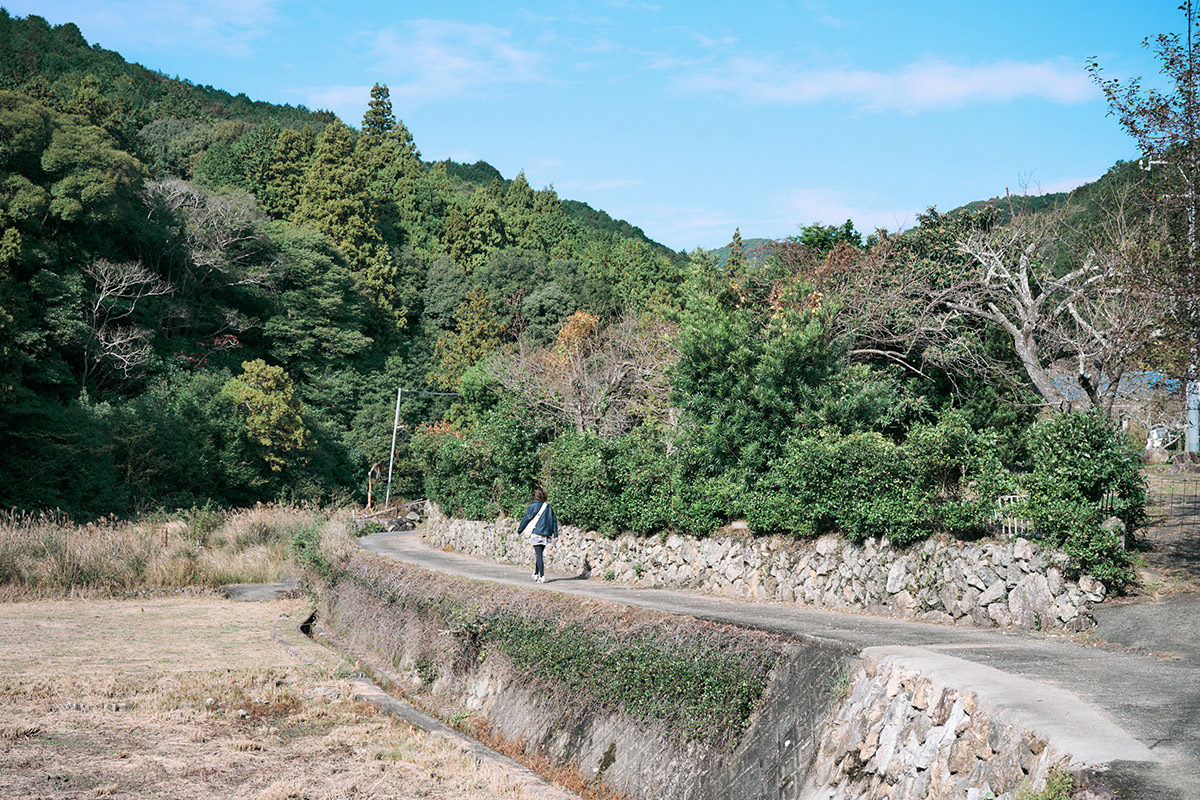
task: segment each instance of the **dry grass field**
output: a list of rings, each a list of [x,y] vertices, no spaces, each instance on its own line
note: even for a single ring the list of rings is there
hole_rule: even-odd
[[[212,588],[225,583],[271,583],[296,569],[289,561],[290,545],[294,534],[328,525],[329,515],[314,510],[274,505],[233,511],[194,509],[171,515],[151,515],[131,521],[104,519],[81,525],[57,513],[0,512],[0,601],[53,597],[104,597],[171,588]]]
[[[213,596],[140,600],[42,600],[0,604],[0,798],[247,798],[254,800],[361,798],[520,798],[528,796],[497,767],[480,764],[449,743],[415,730],[351,698],[351,667],[299,634],[295,622],[308,609],[303,600],[236,604]]]

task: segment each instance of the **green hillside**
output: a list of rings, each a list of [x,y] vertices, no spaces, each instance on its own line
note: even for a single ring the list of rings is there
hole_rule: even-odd
[[[386,87],[378,86],[356,130],[326,111],[266,103],[158,73],[88,43],[77,26],[0,12],[0,454],[0,507],[62,508],[86,515],[210,501],[235,504],[276,496],[326,498],[358,494],[369,464],[387,459],[396,386],[410,389],[403,412],[410,429],[440,416],[456,392],[480,358],[517,338],[549,342],[567,317],[581,311],[600,321],[671,298],[683,279],[683,259],[634,227],[580,203],[562,202],[552,188],[534,189],[521,174],[507,180],[488,164],[425,163],[405,125],[393,115]],[[402,443],[398,491],[420,492],[407,443]]]

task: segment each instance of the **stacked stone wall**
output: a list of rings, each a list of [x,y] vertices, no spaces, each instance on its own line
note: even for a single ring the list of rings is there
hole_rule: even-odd
[[[1071,766],[1068,759],[1035,734],[990,717],[975,694],[937,685],[927,677],[894,664],[878,664],[866,658],[848,696],[834,714],[816,757],[813,782],[803,794],[804,800],[864,800],[887,797],[891,800],[1012,800],[1024,788],[1042,787],[1051,768]]]
[[[647,587],[694,589],[722,596],[791,602],[832,609],[884,614],[901,618],[986,627],[1013,627],[1031,630],[1083,630],[1093,623],[1087,609],[1105,598],[1106,586],[1089,576],[1066,577],[1067,557],[1026,538],[965,542],[947,538],[932,538],[906,548],[896,547],[885,539],[868,539],[856,544],[832,535],[804,541],[726,533],[703,538],[681,536],[639,537],[627,534],[614,538],[564,525],[559,541],[548,549],[547,562],[550,572],[577,574]],[[504,518],[489,522],[449,518],[432,504],[424,533],[431,545],[502,563],[531,564],[530,545],[517,535],[515,520]]]

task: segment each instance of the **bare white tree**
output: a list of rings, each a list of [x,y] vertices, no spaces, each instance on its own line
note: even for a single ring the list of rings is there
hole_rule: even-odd
[[[931,294],[932,303],[962,317],[998,326],[1008,334],[1027,378],[1046,404],[1054,406],[1079,405],[1111,416],[1122,377],[1135,368],[1141,355],[1158,334],[1161,324],[1153,298],[1130,290],[1130,277],[1140,255],[1138,239],[1116,213],[1089,242],[1076,262],[1063,269],[1049,251],[1063,232],[1061,214],[1051,214],[1024,216],[986,232],[974,232],[957,242],[962,252],[970,257],[975,274]],[[1067,387],[1075,383],[1083,392],[1082,398],[1071,397]]]
[[[143,298],[170,294],[172,287],[140,263],[132,262],[117,263],[101,259],[86,265],[84,271],[92,281],[93,291],[85,310],[89,331],[88,356],[85,360],[84,377],[85,385],[94,367],[100,367],[129,379],[151,358],[150,333],[130,321]]]
[[[157,210],[165,210],[183,221],[182,235],[190,272],[186,280],[196,276],[206,277],[215,272],[220,273],[232,284],[257,284],[265,282],[269,275],[258,269],[251,269],[256,256],[246,245],[260,239],[256,226],[265,219],[258,209],[252,196],[242,192],[223,194],[212,193],[173,176],[146,183],[143,197],[152,214]],[[182,290],[187,288],[185,281],[180,281]]]
[[[672,426],[677,418],[667,399],[669,388],[667,371],[678,357],[673,330],[665,321],[627,316],[607,326],[599,326],[591,315],[577,313],[567,322],[554,347],[536,347],[522,340],[515,350],[490,361],[491,374],[511,397],[544,422],[609,437],[626,433],[639,420],[655,420]]]

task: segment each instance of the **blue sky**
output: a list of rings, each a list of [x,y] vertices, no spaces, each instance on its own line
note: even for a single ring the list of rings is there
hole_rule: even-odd
[[[909,226],[929,204],[945,209],[1012,190],[1053,191],[1096,178],[1117,160],[1137,157],[1136,144],[1120,130],[1084,69],[1088,56],[1097,56],[1111,76],[1156,78],[1159,66],[1140,43],[1144,37],[1182,28],[1175,0],[954,2],[640,2],[633,0],[578,2],[295,2],[288,0],[0,0],[13,15],[39,14],[54,24],[74,21],[87,39],[148,67],[262,100],[331,109],[357,127],[373,82],[389,84],[396,114],[409,126],[425,159],[487,160],[509,178],[522,169],[535,188],[553,184],[562,197],[581,200],[631,222],[673,249],[722,246],[739,226],[744,237],[783,237],[810,222],[841,223],[849,216],[862,231]]]

